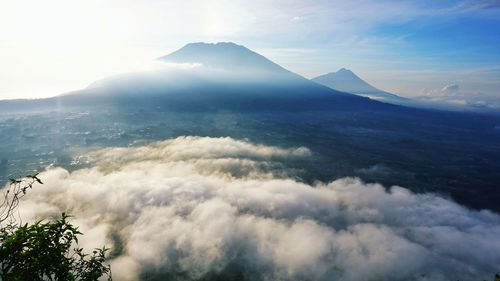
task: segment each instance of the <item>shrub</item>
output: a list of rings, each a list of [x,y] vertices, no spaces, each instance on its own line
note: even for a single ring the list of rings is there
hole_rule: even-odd
[[[22,225],[18,223],[19,219],[15,215],[20,199],[26,195],[27,190],[32,188],[35,183],[43,184],[36,174],[28,176],[25,180],[11,179],[10,185],[4,192],[4,200],[0,206],[0,224],[7,223],[6,226],[0,226],[0,280],[9,281],[39,280],[70,281],[86,281],[97,280],[102,277],[106,277],[111,281],[111,271],[109,265],[105,265],[105,254],[108,249],[104,248],[96,249],[90,254],[85,254],[82,248],[72,248],[78,244],[78,236],[83,234],[67,220],[70,216],[64,213],[60,219],[49,221],[39,221],[33,224],[26,224]]]

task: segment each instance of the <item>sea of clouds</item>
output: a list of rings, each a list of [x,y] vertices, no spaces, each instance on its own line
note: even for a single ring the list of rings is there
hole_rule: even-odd
[[[305,160],[314,153],[306,148],[280,148],[253,144],[247,141],[228,138],[182,137],[138,147],[101,149],[87,155],[92,167],[70,172],[62,168],[50,168],[39,176],[46,184],[37,186],[23,199],[20,209],[25,221],[55,217],[65,210],[73,215],[72,221],[85,233],[79,244],[88,250],[105,245],[112,248],[110,258],[114,280],[189,280],[206,279],[243,280],[478,280],[489,279],[500,270],[500,216],[491,212],[470,210],[451,201],[433,194],[415,194],[402,187],[385,188],[377,184],[367,184],[352,178],[344,178],[328,183],[306,184],[297,179],[296,170],[287,167],[287,162]]]

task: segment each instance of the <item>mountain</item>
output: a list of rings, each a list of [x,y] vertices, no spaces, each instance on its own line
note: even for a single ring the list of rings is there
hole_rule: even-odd
[[[405,104],[410,102],[411,100],[381,90],[374,87],[363,80],[350,70],[342,68],[340,70],[313,78],[312,81],[316,82],[336,90],[355,94],[384,102],[399,104]]]
[[[106,78],[95,82],[85,89],[53,98],[29,102],[47,107],[56,106],[111,105],[124,106],[151,106],[174,110],[254,110],[258,109],[287,110],[310,110],[327,109],[331,110],[353,108],[366,109],[384,107],[381,103],[347,93],[337,91],[313,82],[284,68],[261,55],[245,47],[232,43],[191,43],[172,53],[158,59],[162,61],[177,64],[195,64],[192,68],[173,67],[169,64],[162,70],[124,74]]]
[[[245,47],[231,42],[207,43],[191,43],[172,53],[159,58],[159,60],[166,62],[200,64],[207,67],[218,69],[243,71],[248,72],[256,72],[285,73],[290,74],[292,73],[258,53],[252,51]]]

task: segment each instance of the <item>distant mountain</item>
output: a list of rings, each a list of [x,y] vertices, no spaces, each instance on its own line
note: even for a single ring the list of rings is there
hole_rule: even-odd
[[[325,109],[329,110],[355,108],[362,110],[387,106],[380,103],[348,93],[340,92],[311,81],[282,67],[263,56],[252,51],[245,47],[232,43],[191,43],[168,55],[158,58],[162,61],[173,63],[201,64],[201,66],[191,68],[167,67],[163,70],[125,74],[107,78],[94,82],[86,89],[53,98],[27,102],[19,101],[2,104],[22,104],[43,105],[44,107],[73,105],[80,106],[108,105],[129,106],[142,106],[178,110],[254,110],[258,109],[273,110],[312,110]],[[9,109],[17,106],[4,106]]]
[[[411,100],[381,90],[374,87],[363,80],[350,70],[342,68],[336,72],[325,74],[312,79],[313,81],[336,90],[356,94],[380,101],[398,104],[405,104],[410,102]]]

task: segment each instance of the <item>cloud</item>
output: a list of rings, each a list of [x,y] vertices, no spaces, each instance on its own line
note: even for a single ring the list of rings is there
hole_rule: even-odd
[[[407,177],[411,177],[412,173],[403,170],[399,170],[382,163],[377,163],[377,164],[367,167],[359,169],[356,170],[356,173],[362,176],[377,177],[386,178],[393,177],[398,175]]]
[[[466,1],[462,1],[458,3],[455,7],[455,9],[459,11],[466,12],[477,10],[481,10],[498,9],[500,8],[500,1],[496,0],[468,0]]]
[[[138,147],[102,149],[87,155],[91,167],[70,172],[61,168],[52,168],[39,175],[46,183],[32,190],[20,207],[25,221],[56,216],[63,211],[69,211],[85,234],[81,243],[87,249],[105,244],[113,247],[111,261],[114,280],[166,280],[192,280],[204,278],[271,280],[483,280],[500,271],[500,216],[488,211],[473,211],[433,194],[415,194],[401,187],[387,189],[377,184],[366,184],[356,179],[346,178],[327,183],[306,184],[296,179],[297,172],[287,166],[289,162],[306,160],[312,153],[306,148],[280,148],[253,144],[247,141],[228,138],[183,137]]]
[[[497,97],[493,95],[489,95],[477,92],[463,92],[458,84],[453,83],[445,86],[440,90],[434,90],[424,89],[421,96],[414,98],[420,101],[451,105],[452,106],[458,106],[463,108],[492,111],[496,111],[500,110],[500,104]]]
[[[447,93],[455,93],[459,91],[459,85],[457,84],[448,84],[450,85],[446,85],[441,91]]]

